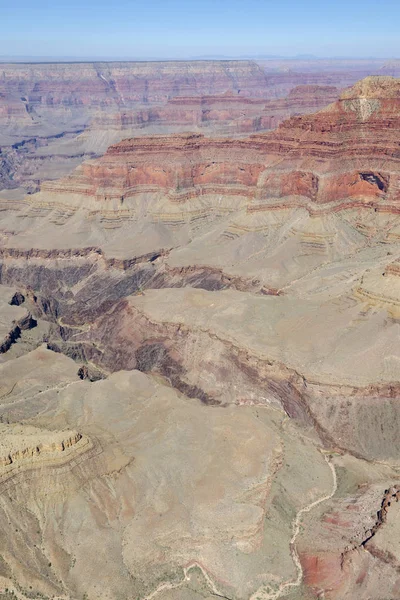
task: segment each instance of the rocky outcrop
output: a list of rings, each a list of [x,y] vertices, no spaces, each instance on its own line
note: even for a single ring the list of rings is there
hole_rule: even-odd
[[[48,460],[52,455],[56,455],[74,446],[83,439],[81,434],[77,432],[46,432],[32,427],[14,426],[4,425],[0,427],[1,442],[0,440],[0,470],[6,471],[9,465],[13,465],[25,461],[33,461]]]
[[[15,297],[20,298],[13,292],[12,288],[7,288],[0,284],[0,355],[6,353],[10,348],[18,339],[23,331],[31,329],[36,326],[36,322],[27,308],[20,305]]]
[[[396,597],[397,593],[398,553],[398,531],[395,524],[398,513],[398,484],[393,484],[386,488],[385,474],[381,473],[382,484],[378,485],[365,482],[356,489],[352,490],[351,496],[339,494],[337,498],[331,501],[319,517],[313,522],[307,523],[307,531],[303,533],[299,542],[301,562],[304,570],[304,582],[316,598],[324,592],[331,600],[342,599],[350,600],[356,593],[361,597],[371,597],[375,598]],[[349,466],[345,458],[341,464]]]
[[[29,314],[18,321],[13,323],[11,330],[7,333],[3,339],[0,344],[0,354],[7,352],[13,344],[17,341],[21,334],[21,331],[31,329],[36,326],[36,322],[34,318]]]

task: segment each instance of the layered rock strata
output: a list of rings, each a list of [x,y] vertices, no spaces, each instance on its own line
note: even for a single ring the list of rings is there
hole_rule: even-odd
[[[279,199],[290,200],[290,206],[312,206],[320,212],[335,209],[365,207],[391,212],[395,211],[398,194],[398,175],[396,171],[399,157],[398,131],[400,127],[399,114],[399,81],[388,78],[366,79],[343,95],[338,102],[313,115],[294,117],[283,123],[272,133],[253,135],[244,139],[209,139],[199,134],[188,134],[131,139],[112,146],[102,158],[84,163],[72,176],[60,182],[44,184],[42,195],[34,199],[39,202],[51,194],[62,203],[69,194],[71,206],[79,197],[82,207],[116,210],[118,203],[121,210],[133,208],[135,195],[161,192],[169,198],[171,205],[187,203],[191,200],[208,195],[237,196],[246,200],[248,213],[280,207]],[[82,203],[83,197],[89,197],[89,202]]]
[[[314,73],[319,63],[310,64],[312,76],[303,62],[306,72],[287,73],[287,66],[272,63],[267,76],[264,68],[252,61],[192,61],[163,63],[157,62],[125,63],[3,64],[0,85],[0,189],[16,188],[19,196],[37,191],[43,180],[54,180],[68,173],[85,159],[104,153],[108,145],[130,136],[140,134],[147,130],[156,133],[178,131],[199,126],[201,130],[226,135],[240,135],[275,126],[282,118],[296,112],[307,112],[311,106],[322,106],[318,85],[343,87],[376,70],[377,66],[373,62],[365,63],[362,73],[357,62],[348,64],[346,72],[338,62],[338,72],[333,61],[330,75]],[[304,88],[299,87],[300,97],[290,97],[281,106],[279,99],[301,84],[309,84]],[[273,100],[267,103],[266,111],[257,111],[257,99]],[[209,108],[196,106],[197,101],[204,96],[210,100]],[[220,104],[220,97],[225,94],[231,95],[234,104]],[[176,97],[183,97],[183,105],[169,103]],[[89,132],[81,134],[90,125]],[[326,67],[321,63],[322,72]]]
[[[57,458],[61,453],[67,451],[81,441],[82,435],[76,432],[46,432],[33,427],[1,425],[0,430],[1,439],[0,444],[0,466],[1,476],[10,472],[12,468],[17,467],[45,463]]]
[[[89,131],[84,135],[88,137],[93,129],[93,137],[96,132],[124,131],[131,132],[147,129],[154,131],[161,129],[168,131],[180,130],[201,131],[230,135],[243,134],[275,128],[283,120],[294,114],[300,114],[314,111],[336,100],[339,95],[338,89],[333,86],[304,86],[294,87],[286,97],[267,101],[262,98],[245,97],[229,92],[220,95],[193,97],[174,96],[163,105],[148,106],[144,105],[133,110],[114,113],[99,112],[91,122]]]

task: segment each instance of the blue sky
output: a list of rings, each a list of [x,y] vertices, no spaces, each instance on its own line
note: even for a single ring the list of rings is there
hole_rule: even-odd
[[[8,0],[0,0],[0,55],[71,57],[181,58],[209,55],[237,56],[267,54],[281,55],[314,54],[318,56],[391,57],[400,55],[400,0],[259,0],[107,0],[19,0],[13,3]]]

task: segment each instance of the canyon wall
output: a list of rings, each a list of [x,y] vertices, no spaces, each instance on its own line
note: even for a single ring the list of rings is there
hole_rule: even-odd
[[[384,61],[331,61],[329,73],[325,63],[317,61],[269,61],[263,64],[252,61],[227,61],[84,63],[0,64],[0,189],[15,189],[18,198],[38,190],[42,181],[56,179],[71,171],[85,159],[104,153],[108,146],[126,137],[148,133],[166,133],[198,130],[208,134],[238,136],[276,127],[284,118],[316,109],[338,97],[333,88],[342,89],[368,74],[378,72],[385,66]]]

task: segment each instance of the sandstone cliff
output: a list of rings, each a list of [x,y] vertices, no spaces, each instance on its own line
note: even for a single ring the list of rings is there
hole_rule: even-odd
[[[112,207],[133,208],[135,194],[165,192],[172,203],[187,203],[190,199],[212,194],[227,196],[235,195],[247,199],[251,211],[270,208],[272,198],[277,204],[283,198],[291,198],[291,204],[306,205],[310,203],[321,206],[341,202],[346,206],[355,205],[376,206],[380,210],[397,211],[399,182],[396,170],[400,154],[398,139],[400,126],[399,111],[398,80],[382,78],[371,86],[370,80],[345,92],[338,101],[317,113],[293,117],[281,124],[274,132],[237,139],[215,138],[209,139],[200,134],[187,134],[138,138],[123,141],[110,147],[104,157],[94,161],[88,161],[67,179],[44,185],[42,197],[53,193],[55,198],[70,194],[72,205],[77,201],[71,195],[91,198],[87,205],[90,209]],[[335,204],[335,211],[342,205]]]

